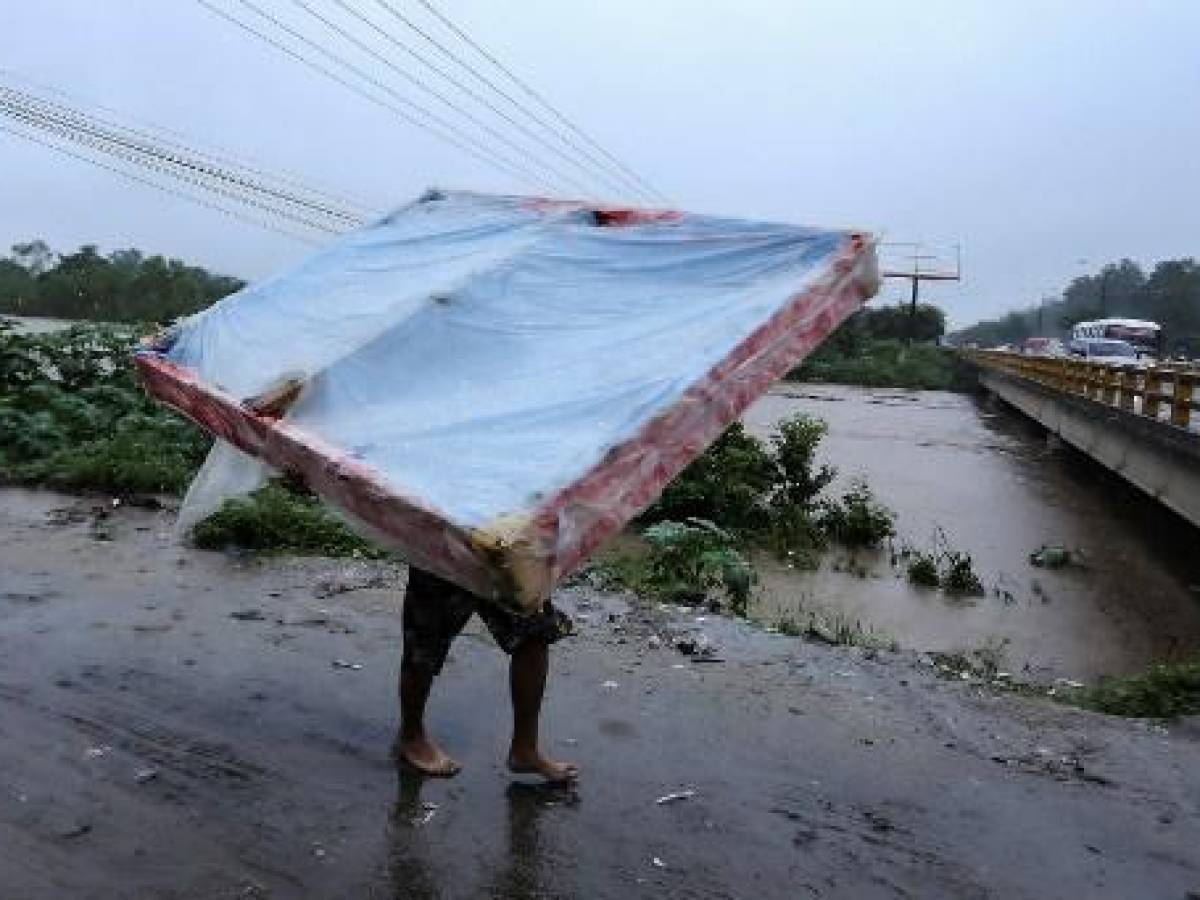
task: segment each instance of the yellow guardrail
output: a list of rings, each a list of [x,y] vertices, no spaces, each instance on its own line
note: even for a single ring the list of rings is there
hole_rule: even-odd
[[[961,350],[963,357],[984,368],[997,370],[1044,385],[1067,394],[1084,397],[1098,403],[1189,430],[1194,420],[1200,420],[1193,412],[1200,409],[1196,390],[1200,372],[1189,366],[1156,365],[1152,366],[1108,365],[1069,358],[1027,356],[1012,352],[988,350]]]

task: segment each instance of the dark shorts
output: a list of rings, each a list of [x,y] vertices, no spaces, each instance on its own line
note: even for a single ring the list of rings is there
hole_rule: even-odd
[[[572,620],[547,601],[539,613],[523,615],[482,599],[424,570],[410,567],[403,609],[403,667],[435,675],[441,671],[453,640],[463,629],[473,614],[478,614],[502,650],[510,655],[526,641],[533,640],[549,644],[573,632]]]

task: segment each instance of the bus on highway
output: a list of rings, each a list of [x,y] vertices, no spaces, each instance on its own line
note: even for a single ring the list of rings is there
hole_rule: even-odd
[[[1163,346],[1163,337],[1160,324],[1151,321],[1121,318],[1107,318],[1090,321],[1080,322],[1073,326],[1071,335],[1072,341],[1082,341],[1090,339],[1102,339],[1126,341],[1136,349],[1139,358],[1157,359],[1162,356]]]

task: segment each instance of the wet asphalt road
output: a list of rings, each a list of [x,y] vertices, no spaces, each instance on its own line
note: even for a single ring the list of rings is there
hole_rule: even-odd
[[[1167,729],[1112,720],[937,679],[908,654],[864,655],[756,632],[747,626],[634,607],[580,588],[562,592],[562,602],[582,615],[581,636],[557,648],[545,718],[548,747],[584,767],[575,792],[514,784],[501,767],[508,718],[505,661],[477,630],[459,641],[431,704],[431,724],[466,767],[457,780],[423,782],[397,774],[387,755],[394,732],[401,573],[376,564],[245,560],[178,549],[167,538],[168,514],[125,509],[97,518],[98,502],[4,490],[0,495],[0,897],[655,897],[1184,897],[1200,888],[1200,727],[1194,721]],[[670,647],[672,632],[699,627],[721,644],[724,663],[695,664]],[[661,806],[656,798],[682,789],[696,794]],[[646,645],[651,633],[668,637],[662,649]]]

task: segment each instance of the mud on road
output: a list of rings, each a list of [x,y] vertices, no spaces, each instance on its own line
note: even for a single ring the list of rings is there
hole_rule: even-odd
[[[1174,897],[1200,890],[1200,730],[1195,721],[1167,728],[1107,718],[939,679],[908,654],[865,654],[762,633],[747,625],[643,606],[637,600],[570,587],[557,599],[579,617],[580,635],[556,647],[545,721],[549,749],[582,765],[578,790],[545,789],[512,781],[501,766],[507,726],[506,663],[477,628],[458,642],[432,700],[431,725],[466,767],[457,780],[423,782],[397,773],[387,754],[394,735],[402,568],[373,563],[318,560],[260,560],[180,549],[170,539],[171,514],[46,493],[0,490],[0,897],[714,897]],[[673,635],[700,629],[720,646],[720,662],[697,662],[674,649]]]

